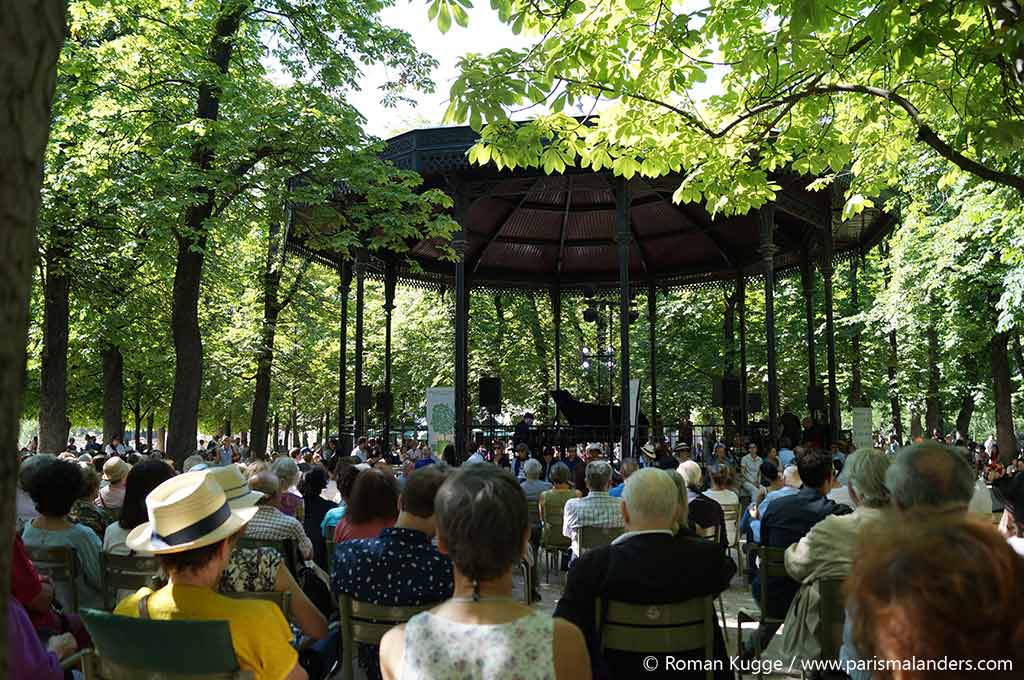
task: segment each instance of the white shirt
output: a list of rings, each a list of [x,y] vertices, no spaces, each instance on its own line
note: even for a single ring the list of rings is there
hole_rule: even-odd
[[[760,471],[760,467],[763,459],[758,455],[754,455],[747,453],[741,460],[741,467],[744,479],[751,484],[757,485],[759,481]]]
[[[360,460],[365,462],[366,456],[358,445],[351,452],[350,456],[354,456],[359,458]]]
[[[993,510],[993,506],[991,493],[984,480],[978,479],[975,484],[974,491],[968,507],[968,512],[976,513],[987,517],[991,517]]]
[[[834,501],[848,506],[852,508],[854,504],[847,485],[844,484],[831,490],[827,495],[828,498]]]
[[[718,490],[710,489],[704,493],[722,506],[733,505],[739,505],[739,496],[734,492],[728,489]]]
[[[1018,537],[1011,537],[1007,539],[1007,540],[1011,548],[1019,555],[1024,556],[1024,538]]]

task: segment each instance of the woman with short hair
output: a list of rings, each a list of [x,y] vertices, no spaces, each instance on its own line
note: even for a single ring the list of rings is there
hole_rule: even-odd
[[[294,517],[302,523],[305,515],[305,509],[303,496],[297,492],[296,487],[300,478],[300,472],[297,462],[291,457],[278,457],[271,465],[271,470],[278,478],[281,492],[278,509],[285,514]],[[298,449],[294,450],[298,453]]]
[[[451,676],[453,669],[463,669],[459,676],[500,680],[508,678],[539,679],[585,678],[591,675],[590,661],[582,633],[574,624],[533,609],[512,598],[513,574],[525,554],[529,533],[525,495],[514,477],[506,470],[490,465],[463,466],[441,486],[435,501],[438,549],[452,559],[454,570],[454,596],[437,607],[412,617],[407,623],[390,629],[381,640],[380,659],[384,678],[425,679]]]
[[[102,569],[100,563],[101,541],[93,530],[83,525],[71,523],[69,513],[76,500],[82,495],[86,485],[80,464],[51,458],[34,470],[27,480],[28,485],[26,489],[33,500],[40,516],[27,523],[23,531],[23,540],[26,546],[43,548],[58,547],[68,547],[75,550],[81,568],[77,580],[80,607],[103,608],[103,590]],[[57,590],[60,601],[66,606],[71,606],[71,594],[63,584],[57,584]]]
[[[373,468],[360,472],[354,484],[345,514],[335,529],[334,542],[338,543],[348,540],[367,538],[377,538],[383,529],[393,527],[399,513],[398,503],[399,489],[397,481],[393,475]]]

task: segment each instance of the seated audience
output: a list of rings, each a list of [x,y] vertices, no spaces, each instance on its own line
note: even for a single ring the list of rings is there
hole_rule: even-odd
[[[114,519],[114,514],[96,506],[94,502],[100,489],[100,481],[99,476],[91,465],[79,463],[83,481],[82,491],[69,512],[68,518],[71,522],[87,527],[94,532],[101,541],[107,528]],[[115,514],[119,514],[119,509]]]
[[[634,458],[628,457],[622,460],[620,467],[620,471],[623,481],[613,487],[609,491],[609,495],[613,497],[621,497],[624,488],[625,480],[633,473],[639,469],[638,461]]]
[[[526,552],[529,533],[525,496],[515,478],[507,470],[485,464],[461,467],[442,486],[435,501],[438,550],[451,558],[454,570],[454,597],[439,606],[414,616],[407,623],[388,630],[381,642],[380,661],[384,678],[443,678],[459,672],[468,677],[502,680],[518,678],[577,678],[590,676],[590,664],[582,635],[577,627],[513,600],[513,574]]]
[[[739,495],[728,487],[732,484],[733,474],[732,469],[728,465],[720,464],[706,466],[711,479],[710,488],[705,493],[706,496],[714,500],[724,507],[731,506],[739,507],[740,503]]]
[[[53,457],[35,454],[24,457],[20,463],[18,481],[16,492],[16,533],[20,534],[25,524],[39,516],[39,512],[35,509],[35,504],[28,492],[28,479],[36,468]]]
[[[773,648],[770,655],[785,659],[798,658],[813,659],[821,656],[819,637],[819,603],[817,583],[822,579],[847,577],[858,554],[858,541],[864,527],[880,519],[890,500],[884,478],[891,462],[889,456],[876,449],[859,449],[845,460],[844,475],[855,510],[852,514],[828,516],[813,526],[805,536],[785,551],[785,564],[787,573],[801,585],[787,613],[777,653]]]
[[[955,449],[936,442],[922,442],[899,450],[886,473],[885,484],[890,493],[891,504],[897,513],[894,523],[915,527],[920,522],[946,518],[959,520],[965,515],[973,493],[975,473],[970,464]],[[848,603],[840,660],[850,663],[862,658],[854,640],[854,629],[859,616],[858,611]],[[872,673],[856,668],[848,668],[847,673],[854,680],[869,680]],[[866,545],[867,538],[861,543]]]
[[[688,525],[691,529],[695,527],[705,528],[717,526],[720,545],[724,548],[730,545],[723,509],[721,505],[701,492],[702,486],[702,476],[700,466],[696,462],[688,460],[680,464],[681,475],[687,490],[687,509]]]
[[[560,518],[558,525],[549,525],[545,519],[547,512],[562,518],[564,511],[564,507],[567,501],[576,498],[575,492],[570,483],[570,469],[563,463],[554,463],[549,472],[549,477],[552,485],[551,489],[540,494],[538,503],[542,522],[541,542],[549,542],[548,535],[554,532],[553,536],[562,537],[562,523]]]
[[[299,481],[300,473],[297,462],[292,457],[281,457],[274,460],[271,466],[271,470],[278,478],[279,482],[280,494],[277,506],[284,514],[294,517],[303,523],[305,509],[303,496],[295,488]]]
[[[120,555],[130,555],[131,551],[125,542],[128,535],[135,527],[147,521],[146,498],[151,491],[168,479],[174,476],[173,470],[161,461],[145,461],[132,468],[126,479],[126,489],[120,519],[107,527],[103,539],[103,552]]]
[[[80,607],[101,608],[103,604],[102,589],[102,570],[100,564],[101,540],[90,528],[70,522],[68,515],[76,499],[80,497],[85,483],[81,467],[76,463],[50,458],[30,474],[28,491],[41,515],[24,526],[22,537],[27,547],[68,547],[75,550],[80,568],[77,580]],[[57,584],[58,600],[67,606],[71,604],[71,592],[65,584]]]
[[[348,540],[364,538],[377,538],[383,529],[393,527],[399,513],[398,501],[399,497],[398,483],[394,476],[376,469],[369,469],[361,472],[355,481],[345,514],[335,529],[334,540],[336,544]]]
[[[573,483],[578,495],[584,497],[588,495],[589,491],[586,481],[586,469],[589,462],[601,461],[606,458],[600,443],[592,442],[587,445],[585,452],[586,458],[586,463],[578,464],[573,469],[573,474],[574,478]],[[612,478],[610,475],[609,481],[610,483]]]
[[[744,491],[743,495],[753,500],[757,498],[760,487],[760,468],[763,460],[759,453],[757,444],[752,442],[747,446],[747,452],[742,458],[740,464],[740,488]]]
[[[65,673],[61,666],[61,660],[72,655],[79,648],[75,638],[69,633],[54,635],[47,640],[44,646],[33,627],[26,610],[18,600],[11,598],[7,604],[7,666],[10,680],[64,680]]]
[[[11,561],[11,596],[23,606],[40,639],[45,643],[51,636],[69,633],[75,637],[79,647],[91,647],[91,640],[78,615],[71,613],[58,614],[55,601],[56,589],[50,577],[40,575],[29,557],[25,546],[20,536],[15,533]]]
[[[205,472],[189,472],[170,479],[151,492],[146,501],[149,521],[135,528],[127,538],[129,549],[156,554],[169,583],[156,591],[144,587],[118,604],[115,613],[123,616],[181,620],[222,620],[228,623],[240,668],[253,671],[256,680],[305,680],[307,675],[297,662],[297,654],[290,644],[292,633],[278,606],[268,601],[231,599],[219,594],[215,590],[228,563],[235,541],[259,507],[231,509],[220,485]]]
[[[258,510],[245,527],[244,534],[246,538],[269,540],[294,540],[303,560],[310,560],[313,556],[312,542],[306,535],[302,525],[296,518],[286,515],[277,507],[281,494],[277,476],[270,472],[261,472],[249,479],[249,485],[252,490],[264,494],[257,502]]]
[[[393,528],[382,529],[379,538],[346,541],[338,546],[333,565],[332,584],[335,595],[347,594],[357,600],[379,605],[408,606],[440,602],[451,597],[453,592],[452,560],[437,550],[431,542],[436,533],[434,503],[437,493],[447,476],[446,470],[438,466],[429,466],[413,472],[400,495],[401,510]],[[380,676],[377,646],[360,645],[360,665],[371,680]]]
[[[329,538],[332,543],[336,526],[344,515],[355,481],[362,471],[343,458],[338,461],[335,476],[339,499],[337,506],[326,513],[321,523],[321,531],[325,539]]]
[[[825,496],[832,487],[833,471],[830,457],[827,453],[809,448],[797,457],[797,465],[804,487],[794,494],[774,499],[761,518],[761,546],[786,548],[798,541],[810,531],[812,527],[827,516],[850,513],[851,509],[847,506],[837,504]],[[800,584],[788,576],[771,578],[764,585],[760,581],[760,575],[755,571],[751,580],[752,594],[755,601],[759,601],[761,587],[767,588],[767,616],[783,620]],[[765,648],[774,635],[780,624],[776,623],[764,623],[744,643],[742,653],[748,657]]]
[[[126,489],[125,484],[127,476],[131,468],[130,464],[120,457],[115,455],[108,459],[103,465],[103,479],[108,483],[100,491],[95,500],[96,505],[104,509],[115,518],[119,515],[123,502]]]
[[[328,484],[328,477],[325,469],[320,465],[313,465],[303,476],[298,489],[302,493],[304,504],[304,511],[303,524],[306,534],[312,542],[314,547],[314,561],[322,568],[326,569],[326,545],[322,525],[328,512],[336,508],[336,504],[320,496]]]
[[[674,537],[673,532],[679,506],[677,487],[669,473],[656,469],[642,469],[629,477],[621,502],[626,531],[609,546],[593,549],[582,556],[569,573],[564,593],[554,614],[579,626],[587,640],[595,677],[627,678],[640,677],[644,653],[600,652],[600,632],[595,623],[595,602],[599,597],[603,603],[612,600],[636,604],[657,604],[683,602],[700,596],[716,596],[728,587],[736,567],[719,546],[697,537],[684,528]],[[716,678],[732,678],[725,643],[716,617],[712,617],[715,630],[715,657],[724,667],[714,674]],[[642,677],[704,678],[703,671],[679,672],[666,668],[665,658],[659,658],[656,671],[642,672]],[[678,659],[703,657],[680,651],[670,655]],[[587,677],[581,670],[576,677]],[[685,521],[685,509],[680,517]]]
[[[980,678],[1019,677],[1024,664],[1024,619],[1019,615],[1024,608],[1024,563],[988,523],[968,519],[964,513],[945,514],[924,521],[881,523],[863,540],[848,583],[848,608],[858,612],[853,623],[853,638],[863,657],[892,662],[919,662],[893,672],[878,672],[873,677],[903,680],[942,680],[946,678]],[[923,663],[924,661],[973,662],[973,671]],[[996,661],[1013,665],[998,671],[983,664]]]
[[[530,543],[536,556],[539,549],[542,526],[542,521],[540,513],[539,498],[542,493],[550,490],[552,486],[549,482],[541,481],[540,476],[543,471],[543,464],[535,459],[529,459],[523,466],[526,478],[520,482],[527,499],[528,515],[530,521],[531,531]],[[537,560],[533,559],[530,565],[532,572],[532,578],[534,585],[539,582],[537,570]],[[531,594],[532,599],[536,601],[542,599],[536,586]]]
[[[999,527],[1013,550],[1024,557],[1024,475],[1016,474],[1010,477],[1001,476],[992,480],[992,493],[1004,506],[1003,517]]]
[[[578,537],[578,529],[585,526],[604,527],[622,527],[624,523],[620,500],[609,496],[607,492],[612,472],[610,464],[606,461],[599,459],[588,463],[585,467],[586,486],[590,492],[587,496],[568,500],[564,506],[562,531],[564,536],[570,538],[573,557],[580,556]]]
[[[777,474],[769,480],[764,497],[759,502],[751,504],[748,508],[749,523],[747,527],[749,531],[748,538],[753,543],[759,544],[761,540],[761,518],[773,500],[797,493],[802,485],[796,465],[789,465],[783,472],[780,479]]]

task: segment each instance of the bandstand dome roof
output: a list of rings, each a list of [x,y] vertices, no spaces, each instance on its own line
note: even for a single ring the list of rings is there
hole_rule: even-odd
[[[440,127],[410,131],[388,140],[382,156],[399,167],[421,173],[425,188],[457,189],[469,200],[463,224],[466,241],[466,275],[470,287],[500,290],[550,289],[556,282],[565,290],[618,286],[619,277],[615,219],[616,211],[612,172],[571,169],[550,176],[538,168],[499,170],[493,165],[469,165],[466,152],[479,138],[470,127]],[[671,197],[684,175],[670,174],[653,180],[636,175],[628,181],[632,237],[629,280],[669,287],[706,284],[735,279],[739,271],[757,275],[762,268],[757,210],[741,216],[713,218],[701,204],[674,205]],[[816,178],[788,173],[775,173],[770,178],[782,187],[775,200],[775,269],[784,270],[799,266],[802,250],[827,229],[831,229],[835,259],[866,251],[881,240],[893,226],[896,216],[873,207],[848,220],[841,220],[842,198],[831,190],[809,191],[806,187]],[[397,258],[398,278],[440,288],[451,286],[455,268],[436,242],[423,240],[411,243],[406,258],[417,263],[413,266]],[[340,254],[309,249],[298,231],[289,233],[289,247],[303,255],[333,265],[340,264]]]

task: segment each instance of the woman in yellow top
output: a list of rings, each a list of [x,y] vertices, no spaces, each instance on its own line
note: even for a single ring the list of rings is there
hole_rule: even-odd
[[[149,521],[134,528],[125,540],[129,548],[158,556],[169,583],[157,591],[144,588],[120,602],[115,611],[119,615],[166,620],[224,620],[228,623],[236,656],[242,669],[253,671],[256,680],[306,680],[307,675],[298,663],[297,653],[291,646],[291,631],[282,613],[274,603],[257,600],[236,600],[220,595],[215,589],[230,556],[236,538],[256,511],[255,507],[231,509],[220,485],[204,471],[184,473],[160,484],[146,499]]]

